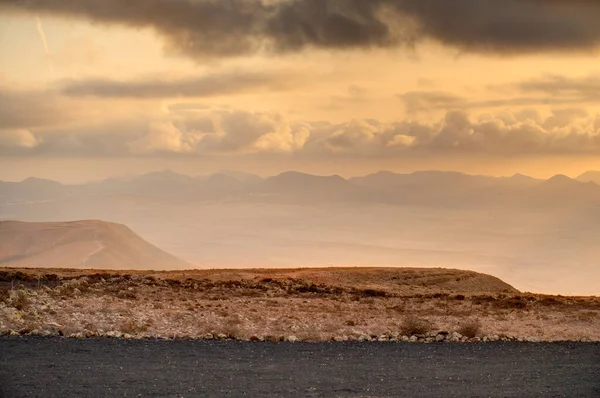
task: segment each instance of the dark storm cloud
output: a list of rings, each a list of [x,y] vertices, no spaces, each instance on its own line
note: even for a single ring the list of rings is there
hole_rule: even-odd
[[[468,51],[500,53],[520,53],[554,51],[588,51],[600,44],[600,1],[580,0],[335,0],[94,0],[0,0],[0,6],[5,9],[22,10],[90,20],[101,23],[153,28],[164,37],[166,49],[198,58],[241,55],[267,51],[278,53],[298,51],[308,47],[333,49],[411,46],[423,39],[429,38]]]
[[[208,97],[221,95],[241,93],[251,90],[255,92],[260,89],[273,90],[282,90],[291,86],[294,81],[294,76],[262,73],[233,73],[210,74],[197,78],[189,78],[177,80],[162,81],[155,79],[148,79],[133,81],[118,81],[106,79],[99,79],[72,81],[65,81],[60,84],[62,94],[70,96],[89,96],[113,98],[151,98],[174,97]]]

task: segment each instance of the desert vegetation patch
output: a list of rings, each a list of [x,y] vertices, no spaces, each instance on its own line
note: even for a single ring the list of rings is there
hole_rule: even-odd
[[[579,340],[600,341],[600,298],[551,296],[519,292],[502,282],[486,293],[476,290],[469,282],[462,291],[447,289],[447,274],[454,272],[452,280],[485,279],[481,274],[447,270],[427,270],[357,269],[271,270],[243,270],[164,272],[98,272],[94,271],[6,269],[0,272],[0,333],[18,335],[26,334],[92,337],[236,339],[252,341],[347,341],[358,340],[431,342],[498,340],[503,339],[536,341]]]

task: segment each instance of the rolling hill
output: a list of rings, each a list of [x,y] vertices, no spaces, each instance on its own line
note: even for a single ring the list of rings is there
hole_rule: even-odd
[[[589,171],[582,174],[576,178],[578,181],[585,182],[593,182],[597,184],[600,184],[600,171]]]
[[[173,269],[191,267],[187,263],[163,251],[144,240],[124,225],[99,221],[49,222],[35,222],[1,221],[0,226],[0,265],[9,266],[40,267],[90,268],[107,269]]]

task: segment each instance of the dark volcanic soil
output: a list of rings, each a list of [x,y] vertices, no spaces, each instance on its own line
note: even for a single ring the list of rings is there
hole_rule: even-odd
[[[1,338],[0,343],[0,397],[78,397],[153,396],[184,397],[207,396],[289,396],[312,397],[329,396],[372,397],[542,397],[587,397],[600,396],[600,343],[535,343],[442,344],[364,343],[248,343],[226,342],[85,339]]]

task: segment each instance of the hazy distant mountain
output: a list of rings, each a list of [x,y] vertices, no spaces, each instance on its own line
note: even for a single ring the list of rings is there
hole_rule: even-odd
[[[485,186],[500,185],[517,185],[522,186],[534,184],[540,180],[519,174],[509,177],[495,177],[476,175],[471,175],[455,172],[433,171],[421,171],[410,174],[399,174],[387,171],[384,171],[362,177],[351,178],[350,181],[358,185],[370,188],[381,189],[395,189],[401,186],[406,187],[427,186],[437,189],[454,189],[477,188]]]
[[[532,186],[544,180],[542,180],[518,173],[510,177],[503,177],[499,178],[499,180],[503,180],[511,184],[523,186]]]
[[[159,249],[141,238],[124,225],[97,221],[32,223],[13,221],[1,221],[0,226],[0,265],[11,266],[84,268],[121,269],[154,269],[185,268],[191,265]]]
[[[251,192],[269,196],[286,197],[292,200],[331,200],[352,201],[360,199],[364,196],[365,191],[360,187],[337,175],[329,176],[318,176],[297,172],[287,172],[268,178],[253,187]]]
[[[31,201],[50,200],[68,195],[70,191],[67,187],[55,181],[31,177],[19,182],[0,182],[0,200],[5,202],[20,201]]]
[[[24,202],[29,201],[76,200],[99,196],[122,196],[142,200],[175,202],[179,203],[230,200],[238,202],[249,201],[276,201],[280,203],[309,203],[313,201],[362,202],[384,203],[399,205],[462,207],[496,205],[519,205],[593,203],[600,201],[599,194],[600,186],[592,182],[584,183],[565,176],[556,176],[546,181],[518,174],[511,177],[495,177],[465,174],[456,172],[426,171],[404,174],[383,171],[365,176],[345,179],[337,175],[329,176],[318,176],[292,171],[264,179],[251,174],[229,171],[193,177],[166,170],[137,176],[125,180],[113,178],[93,183],[77,185],[63,185],[54,181],[31,178],[19,183],[0,183],[0,203]]]
[[[250,184],[239,179],[222,173],[193,177],[176,173],[170,170],[164,171],[154,172],[130,178],[128,180],[108,179],[96,184],[94,192],[100,194],[120,194],[146,197],[150,199],[158,199],[182,201],[209,200],[216,200],[227,196],[234,192],[239,192]]]
[[[262,179],[254,180],[253,178],[245,176],[241,174],[238,176],[223,172],[208,175],[195,177],[196,183],[206,190],[219,191],[225,193],[238,192],[263,180]]]
[[[523,190],[516,196],[511,199],[509,205],[541,207],[542,206],[561,207],[592,206],[600,205],[600,186],[592,182],[584,183],[564,175],[557,175],[547,180],[539,182],[535,185]]]
[[[520,174],[512,177],[495,177],[465,174],[456,172],[430,171],[422,171],[409,174],[399,174],[385,171],[349,180],[353,183],[370,190],[372,197],[377,197],[382,201],[390,203],[422,205],[447,206],[459,206],[482,205],[505,200],[509,197],[514,197],[522,188],[536,185],[540,181]]]
[[[176,173],[170,170],[165,170],[150,173],[135,177],[129,180],[129,182],[138,185],[183,185],[192,183],[194,180],[192,177]]]
[[[600,184],[600,171],[588,171],[577,177],[576,179],[581,182],[593,182],[597,184]]]
[[[260,176],[253,174],[238,171],[224,170],[215,174],[219,175],[223,175],[227,176],[232,177],[238,181],[245,183],[257,183],[263,180]]]

